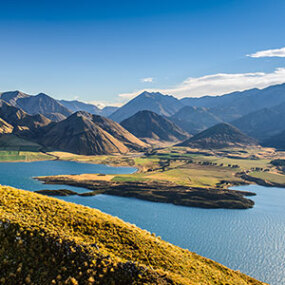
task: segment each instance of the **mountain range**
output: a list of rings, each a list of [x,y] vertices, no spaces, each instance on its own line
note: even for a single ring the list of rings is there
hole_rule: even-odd
[[[199,98],[184,98],[180,100],[172,96],[159,93],[145,91],[119,108],[109,106],[101,109],[94,105],[78,101],[56,100],[46,94],[40,93],[34,96],[18,91],[5,92],[0,94],[1,108],[7,110],[1,114],[0,133],[10,133],[13,127],[13,133],[20,132],[25,133],[34,131],[39,127],[47,125],[50,121],[59,122],[66,119],[76,112],[83,111],[93,114],[108,117],[115,122],[122,122],[133,133],[142,138],[148,138],[173,141],[181,139],[185,133],[194,135],[222,122],[227,122],[241,130],[245,134],[270,145],[270,138],[278,139],[277,135],[282,133],[285,129],[285,84],[280,84],[261,89],[254,89],[217,96],[206,96]],[[150,130],[144,129],[137,123],[143,119]],[[153,114],[142,113],[138,116],[138,112],[147,110]],[[12,112],[12,107],[18,108]],[[3,102],[9,104],[4,107]]]
[[[29,95],[23,92],[19,91],[8,91],[0,94],[0,99],[8,103],[12,106],[16,107],[22,110],[31,115],[37,114],[41,114],[53,121],[60,121],[66,118],[75,112],[80,111],[84,111],[88,112],[92,114],[96,114],[107,117],[118,109],[117,107],[107,106],[101,109],[94,105],[82,102],[75,100],[71,101],[63,100],[57,100],[46,94],[42,93],[35,95]]]
[[[285,84],[271,86],[263,89],[252,89],[240,92],[235,92],[219,96],[205,96],[198,98],[184,98],[180,101],[185,105],[200,107],[206,107],[214,114],[224,121],[229,122],[239,118],[252,112],[265,108],[270,108],[285,102]]]
[[[77,112],[71,115],[67,118],[58,122],[53,122],[41,114],[31,115],[20,109],[0,99],[0,132],[2,136],[0,138],[0,146],[5,148],[9,146],[18,148],[24,145],[34,145],[38,148],[43,147],[47,149],[65,151],[80,154],[95,154],[124,153],[136,150],[141,150],[148,146],[134,136],[117,123],[109,119],[96,115],[85,112]]]
[[[122,126],[137,137],[148,141],[149,139],[155,141],[168,141],[172,142],[184,140],[189,137],[189,134],[180,128],[174,123],[170,120],[166,118],[151,111],[143,110],[145,111],[140,111],[135,114],[129,118],[121,122]]]

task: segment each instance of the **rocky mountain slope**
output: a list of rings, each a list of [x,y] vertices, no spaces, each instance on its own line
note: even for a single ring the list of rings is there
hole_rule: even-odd
[[[103,117],[95,116],[93,120],[93,115],[85,112],[76,112],[63,121],[49,125],[46,128],[43,135],[39,138],[39,142],[43,145],[50,148],[74,153],[87,155],[96,154],[125,153],[131,150],[145,147],[146,145],[116,123]]]

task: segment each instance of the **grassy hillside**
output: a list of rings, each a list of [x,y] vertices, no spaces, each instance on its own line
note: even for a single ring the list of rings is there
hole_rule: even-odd
[[[236,284],[263,284],[243,274],[229,269],[215,262],[170,244],[150,233],[97,210],[24,191],[2,186],[0,190],[0,237],[1,241],[0,250],[0,284],[98,284]]]

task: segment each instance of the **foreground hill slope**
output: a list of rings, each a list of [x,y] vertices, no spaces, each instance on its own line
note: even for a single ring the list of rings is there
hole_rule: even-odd
[[[166,116],[170,116],[177,112],[183,105],[179,100],[172,96],[168,95],[164,95],[158,92],[149,92],[145,91],[124,105],[112,114],[110,116],[111,119],[118,122],[121,122],[135,114],[139,111],[146,110],[152,111],[160,115]]]
[[[247,146],[256,145],[257,143],[255,140],[245,135],[241,131],[227,123],[220,123],[206,130],[179,144],[179,146],[187,146],[195,148],[204,148],[208,149],[215,148],[220,148],[238,146]]]
[[[134,115],[120,123],[122,126],[137,137],[140,138],[147,138],[156,140],[167,141],[174,141],[185,140],[189,135],[170,120],[159,115],[151,111],[143,110],[145,111],[140,111]]]
[[[0,236],[1,240],[0,255],[0,269],[1,275],[0,284],[12,285],[17,284],[111,284],[209,284],[263,284],[258,281],[239,272],[231,270],[215,262],[165,242],[146,231],[140,229],[119,219],[90,208],[39,195],[31,192],[0,186]]]

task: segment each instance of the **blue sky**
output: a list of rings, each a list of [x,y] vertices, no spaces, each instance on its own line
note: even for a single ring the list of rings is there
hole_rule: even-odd
[[[33,94],[44,92],[56,98],[75,99],[91,102],[122,103],[145,89],[170,93],[178,97],[222,94],[235,89],[240,90],[253,87],[261,87],[285,81],[285,58],[280,51],[258,54],[254,57],[246,56],[257,52],[285,48],[285,0],[238,0],[171,1],[167,0],[123,1],[19,1],[0,1],[0,34],[1,38],[0,53],[0,91],[17,89]]]

